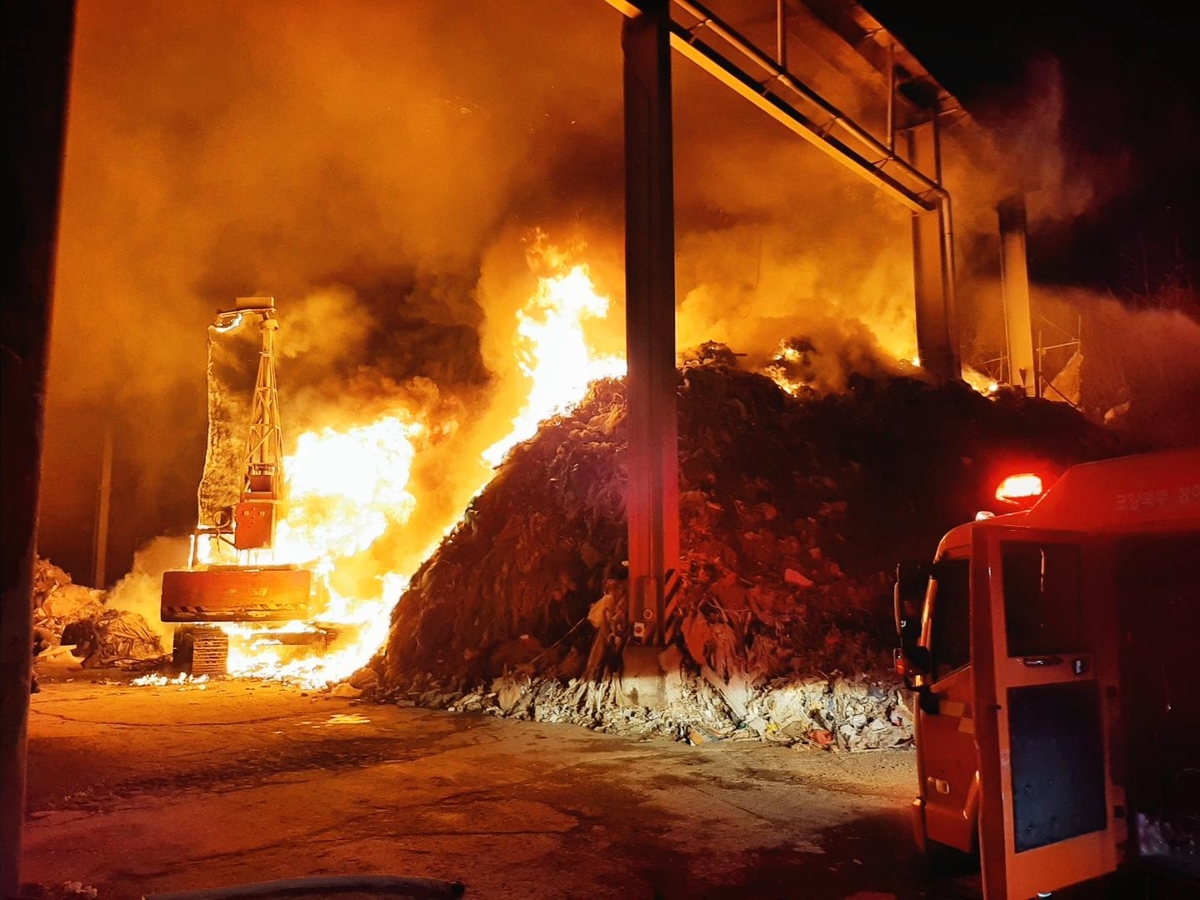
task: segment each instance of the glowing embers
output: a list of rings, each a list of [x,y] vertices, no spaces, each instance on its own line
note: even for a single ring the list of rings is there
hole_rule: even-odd
[[[987,397],[995,397],[1001,388],[1001,383],[992,376],[979,371],[965,364],[962,368],[962,379],[975,391]]]
[[[511,433],[484,451],[483,458],[493,466],[499,465],[510,448],[534,435],[540,421],[573,408],[585,395],[589,384],[597,379],[623,376],[626,370],[625,360],[618,356],[595,355],[584,333],[584,322],[589,319],[602,319],[607,316],[610,300],[596,292],[586,265],[579,264],[559,275],[539,278],[537,291],[517,314],[517,365],[531,383],[528,397],[520,413],[514,418]]]

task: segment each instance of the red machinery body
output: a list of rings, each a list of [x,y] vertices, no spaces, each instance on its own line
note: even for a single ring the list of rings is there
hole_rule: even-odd
[[[262,564],[274,546],[279,505],[284,488],[281,426],[274,363],[274,343],[278,325],[272,297],[238,298],[234,309],[220,312],[210,331],[210,379],[213,336],[242,327],[246,321],[258,321],[261,337],[251,416],[247,433],[241,491],[234,505],[206,517],[202,506],[201,521],[194,534],[192,556],[187,569],[166,571],[162,578],[161,621],[174,623],[285,622],[310,618],[314,583],[311,572],[293,565]],[[204,560],[220,559],[222,564],[197,563],[197,548],[203,540],[209,542]],[[227,564],[232,557],[238,564]]]
[[[164,622],[183,623],[206,622],[253,622],[303,620],[309,616],[312,579],[310,571],[296,568],[233,568],[213,567],[208,569],[167,571],[163,576],[161,616]]]

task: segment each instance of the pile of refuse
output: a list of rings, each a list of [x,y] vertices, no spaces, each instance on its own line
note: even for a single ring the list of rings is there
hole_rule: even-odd
[[[748,738],[853,750],[897,746],[911,741],[911,712],[890,668],[892,572],[900,558],[930,559],[942,533],[996,503],[990,495],[1002,474],[1013,466],[1060,471],[1068,465],[1119,453],[1115,437],[1064,405],[1010,394],[986,399],[964,384],[934,385],[910,376],[854,376],[846,392],[789,394],[765,375],[739,370],[731,354],[712,353],[681,369],[678,382],[681,543],[680,586],[668,610],[665,651],[658,658],[668,687],[651,707],[623,687],[622,656],[627,636],[625,392],[621,380],[599,381],[574,411],[544,423],[536,436],[513,451],[435,554],[422,565],[394,609],[388,645],[355,681],[373,696],[402,702],[582,724],[627,733],[672,735],[687,741]]]
[[[65,570],[39,557],[34,564],[33,586],[34,658],[42,662],[59,661],[85,668],[117,668],[129,670],[152,669],[164,663],[167,657],[159,637],[140,613],[106,607],[106,592],[75,584]]]

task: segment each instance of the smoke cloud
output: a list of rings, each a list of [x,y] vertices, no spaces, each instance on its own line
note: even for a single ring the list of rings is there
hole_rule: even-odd
[[[623,344],[621,16],[600,0],[536,3],[349,0],[333,4],[309,0],[105,3],[80,0],[70,104],[49,383],[41,551],[78,575],[87,571],[102,432],[115,430],[114,507],[109,571],[128,567],[132,549],[158,534],[191,530],[205,443],[205,337],[214,312],[246,294],[275,296],[281,318],[279,375],[286,450],[302,430],[364,423],[398,408],[425,423],[410,484],[419,506],[409,524],[370,552],[409,567],[459,514],[487,472],[478,454],[505,433],[523,393],[513,354],[517,311],[533,293],[550,245],[569,263],[587,263],[599,291],[615,301],[609,321],[591,325],[603,351]],[[827,378],[844,379],[845,361],[913,356],[909,214],[688,64],[675,62],[678,338],[681,349],[714,339],[758,361],[792,337],[844,346]],[[994,232],[990,197],[1026,161],[1000,146],[949,178],[971,201],[960,205],[962,234]],[[1015,140],[1034,148],[1054,129],[1056,101],[1050,94]],[[834,84],[832,68],[812,55],[814,84]],[[1072,188],[1063,211],[1088,201],[1089,193]],[[844,97],[836,100],[856,116],[864,111]]]

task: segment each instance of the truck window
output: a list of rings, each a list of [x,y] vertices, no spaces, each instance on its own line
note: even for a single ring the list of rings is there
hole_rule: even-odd
[[[1087,651],[1087,642],[1083,630],[1080,549],[1075,545],[1019,542],[1001,542],[1001,557],[1008,657],[1035,656]]]
[[[969,560],[948,559],[939,562],[934,578],[936,587],[933,603],[931,639],[931,651],[935,681],[970,662],[969,617]]]

